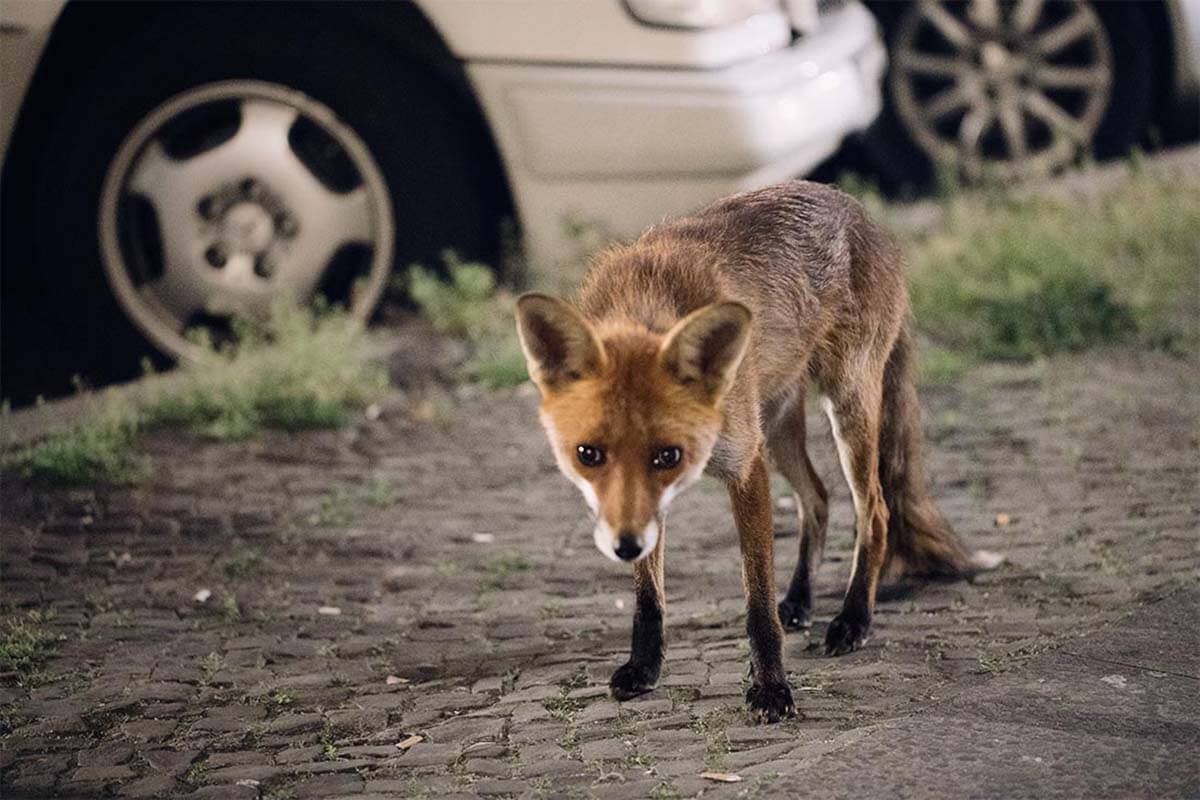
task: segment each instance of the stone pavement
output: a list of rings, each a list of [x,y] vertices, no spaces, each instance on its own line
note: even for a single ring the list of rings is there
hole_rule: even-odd
[[[232,446],[161,433],[145,442],[153,474],[140,488],[51,491],[4,476],[0,616],[57,637],[54,653],[35,673],[0,676],[0,795],[234,798],[389,797],[1054,797],[1180,797],[1200,794],[1196,584],[1200,569],[1196,365],[1162,355],[1116,351],[1028,367],[979,368],[955,388],[925,393],[936,498],[972,545],[1006,552],[1011,563],[975,582],[891,587],[880,601],[873,637],[861,652],[830,660],[817,649],[848,574],[851,514],[823,421],[813,420],[815,458],[833,493],[830,547],[818,577],[817,620],[811,638],[790,634],[784,651],[802,718],[773,726],[750,726],[741,706],[746,662],[737,545],[723,489],[707,479],[677,501],[667,532],[668,659],[660,689],[635,701],[617,704],[606,695],[607,676],[625,658],[633,601],[628,571],[595,553],[580,498],[557,474],[525,391],[474,397],[412,413],[398,394],[378,419],[338,433],[272,435]],[[777,563],[781,588],[795,561],[795,518],[780,485]],[[740,783],[718,783],[700,776],[708,770],[737,775]]]

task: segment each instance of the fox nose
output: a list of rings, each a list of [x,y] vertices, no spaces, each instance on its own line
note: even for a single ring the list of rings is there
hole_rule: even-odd
[[[636,534],[629,532],[623,532],[619,535],[617,546],[614,551],[621,560],[630,561],[638,557],[642,551],[642,545],[640,539]]]

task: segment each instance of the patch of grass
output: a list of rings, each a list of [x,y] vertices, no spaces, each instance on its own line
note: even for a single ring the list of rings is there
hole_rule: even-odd
[[[350,524],[354,519],[354,498],[351,492],[344,487],[336,487],[324,495],[317,510],[309,519],[310,524],[321,527],[340,527]]]
[[[548,697],[543,700],[543,705],[554,719],[562,721],[570,721],[575,713],[586,707],[587,703],[582,699],[568,697],[565,691],[561,694]]]
[[[385,479],[375,476],[370,479],[362,491],[362,499],[369,505],[376,508],[386,508],[395,505],[401,498],[396,487]]]
[[[361,506],[366,505],[376,508],[386,508],[395,504],[399,499],[399,493],[395,487],[383,479],[374,478],[362,486],[337,486],[327,492],[322,498],[316,511],[308,517],[309,524],[320,527],[341,527],[351,524],[357,516]]]
[[[263,323],[240,322],[234,342],[220,347],[208,346],[198,360],[182,365],[177,382],[161,388],[157,395],[136,403],[111,400],[86,412],[81,422],[17,453],[10,463],[26,478],[58,485],[108,484],[124,485],[136,483],[149,472],[135,453],[139,435],[149,428],[180,427],[219,440],[244,439],[267,427],[292,431],[335,428],[347,424],[353,411],[366,407],[388,390],[387,372],[368,357],[363,325],[342,311],[323,307],[305,309],[281,303]]]
[[[149,402],[142,412],[147,427],[182,427],[212,439],[243,439],[266,427],[294,431],[336,428],[347,424],[352,410],[364,408],[387,390],[386,371],[367,357],[363,324],[341,311],[320,307],[308,309],[282,304],[275,307],[269,319],[262,323],[242,322],[237,327],[236,342],[220,347],[207,347],[199,359],[183,366],[184,384]]]
[[[222,570],[227,577],[234,580],[246,579],[261,574],[264,567],[264,560],[260,550],[253,548],[241,548],[222,563]]]
[[[944,224],[935,232],[908,241],[912,301],[918,327],[937,344],[962,358],[1024,359],[1122,341],[1189,351],[1199,342],[1200,293],[1195,291],[1200,261],[1200,181],[1169,181],[1143,174],[1097,197],[1067,200],[997,193],[960,195],[950,199]],[[963,364],[950,362],[943,353],[926,362],[927,375],[951,374]]]
[[[52,655],[60,638],[44,629],[45,618],[41,612],[34,611],[22,618],[8,620],[0,633],[0,670],[16,673],[18,682],[24,686],[33,680],[42,664]]]
[[[443,254],[445,279],[421,265],[411,265],[405,286],[423,315],[439,332],[464,340],[472,351],[461,369],[462,379],[495,388],[519,384],[527,378],[524,358],[516,335],[513,314],[515,299],[510,293],[497,287],[491,270],[484,265],[462,261],[450,250]]]
[[[136,483],[145,476],[145,467],[135,454],[135,445],[139,430],[139,421],[133,409],[111,400],[99,413],[62,432],[30,446],[16,455],[14,463],[23,476],[35,481],[64,486],[97,483],[128,485]]]
[[[240,621],[242,617],[242,612],[239,603],[234,595],[227,595],[224,599],[221,605],[221,613],[222,617],[226,622],[231,624]]]
[[[483,567],[485,574],[482,583],[484,589],[495,589],[504,588],[512,576],[531,570],[533,566],[532,562],[523,554],[513,551],[507,551],[493,554],[484,562]]]

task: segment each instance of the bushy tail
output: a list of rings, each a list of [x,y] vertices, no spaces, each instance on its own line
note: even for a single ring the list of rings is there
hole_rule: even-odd
[[[911,333],[906,323],[885,366],[879,458],[879,475],[886,504],[889,512],[888,545],[889,566],[906,574],[942,578],[968,577],[999,565],[1003,559],[992,552],[969,552],[929,496],[925,479],[921,450],[923,439],[919,405],[912,373],[913,348]]]

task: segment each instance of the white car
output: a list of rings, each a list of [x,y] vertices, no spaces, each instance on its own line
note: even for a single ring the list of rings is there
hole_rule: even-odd
[[[72,355],[74,371],[92,375],[126,355],[134,331],[171,357],[186,356],[194,345],[184,332],[196,325],[220,328],[234,314],[263,312],[279,296],[327,295],[366,317],[375,306],[394,267],[437,261],[443,247],[497,264],[503,219],[515,217],[533,261],[550,265],[566,251],[565,221],[579,219],[621,236],[723,194],[804,174],[877,116],[885,55],[874,18],[857,0],[423,0],[385,4],[281,3],[111,4],[57,0],[7,0],[0,8],[0,146],[4,148],[5,317],[44,301],[37,320],[62,334],[83,330],[88,341]],[[33,337],[5,335],[7,376],[45,363]]]

